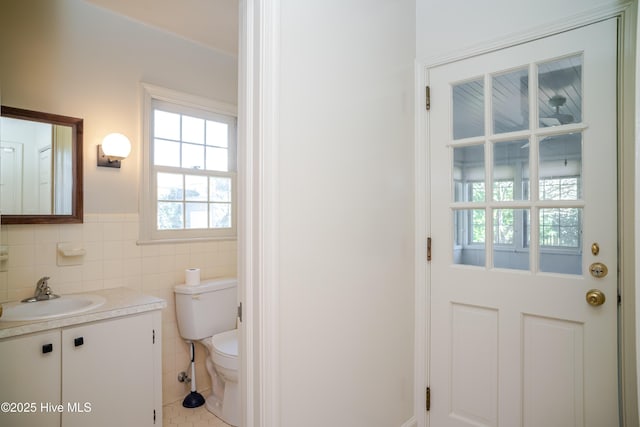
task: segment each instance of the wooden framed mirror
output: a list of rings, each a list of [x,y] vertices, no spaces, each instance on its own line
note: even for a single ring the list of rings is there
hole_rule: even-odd
[[[0,114],[0,201],[0,220],[2,224],[46,224],[83,223],[83,173],[82,169],[83,127],[83,119],[42,112],[2,106]]]

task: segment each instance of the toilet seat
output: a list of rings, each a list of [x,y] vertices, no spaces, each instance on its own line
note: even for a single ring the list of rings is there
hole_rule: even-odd
[[[238,340],[237,329],[226,331],[216,335],[211,338],[211,342],[213,350],[212,358],[215,363],[224,368],[231,370],[238,370]]]

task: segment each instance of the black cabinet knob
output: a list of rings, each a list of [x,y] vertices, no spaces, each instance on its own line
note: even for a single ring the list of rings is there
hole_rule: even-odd
[[[51,353],[53,350],[53,345],[50,343],[42,346],[42,353],[44,354]]]
[[[74,346],[77,347],[82,346],[84,344],[84,340],[83,337],[79,337],[74,339]]]

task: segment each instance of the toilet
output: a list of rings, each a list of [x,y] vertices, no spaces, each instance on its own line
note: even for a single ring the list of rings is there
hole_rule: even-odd
[[[237,306],[237,278],[231,278],[206,280],[197,285],[179,285],[174,287],[177,321],[180,335],[187,340],[200,342],[207,350],[206,366],[211,378],[211,394],[206,399],[206,408],[229,425],[238,426],[240,422],[240,395],[238,381],[238,338],[236,326]]]

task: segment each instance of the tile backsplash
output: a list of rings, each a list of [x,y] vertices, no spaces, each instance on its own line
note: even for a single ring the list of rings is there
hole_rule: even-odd
[[[201,278],[236,276],[237,270],[237,247],[235,241],[216,241],[143,245],[138,245],[139,225],[139,214],[85,214],[84,224],[71,224],[3,225],[0,234],[0,242],[9,259],[0,260],[0,302],[21,299],[32,295],[37,281],[41,276],[50,276],[49,283],[54,293],[63,294],[124,286],[165,299],[168,305],[163,314],[163,402],[168,403],[183,398],[189,389],[189,385],[177,382],[177,376],[180,371],[189,371],[189,349],[177,332],[173,286],[184,282],[185,269],[194,267],[201,268]],[[57,266],[57,244],[70,242],[86,251],[77,265]],[[204,363],[205,349],[199,344],[196,348],[196,366],[198,390],[209,387],[209,379]]]

